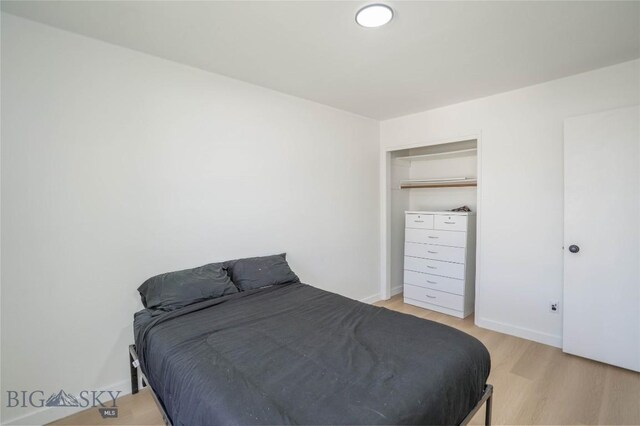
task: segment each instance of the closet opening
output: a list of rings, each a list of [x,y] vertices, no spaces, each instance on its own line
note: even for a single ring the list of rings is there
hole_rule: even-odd
[[[382,197],[382,263],[380,296],[383,300],[405,291],[405,234],[407,227],[405,216],[407,212],[445,214],[449,211],[466,206],[470,209],[469,221],[474,245],[469,247],[473,252],[468,251],[466,269],[471,275],[465,278],[471,282],[465,303],[473,306],[477,272],[475,268],[477,253],[475,241],[479,236],[475,224],[479,223],[480,211],[479,193],[481,188],[480,155],[480,136],[472,136],[431,143],[425,143],[408,146],[388,148],[382,152],[383,175],[381,185],[383,190]]]

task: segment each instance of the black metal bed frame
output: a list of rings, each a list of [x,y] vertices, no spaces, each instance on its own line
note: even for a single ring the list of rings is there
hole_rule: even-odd
[[[485,403],[486,403],[485,418],[485,426],[491,426],[492,406],[493,386],[490,384],[486,384],[484,389],[483,394],[478,402],[461,423],[462,426],[466,426]]]
[[[141,369],[139,372],[140,364],[135,345],[131,344],[129,348],[131,383],[132,394],[139,393],[139,385],[138,378],[140,377],[143,388],[148,387],[151,394],[163,417],[163,420],[166,426],[172,426],[171,419],[167,414],[163,404],[148,382],[148,381]],[[486,383],[482,397],[461,423],[461,426],[467,425],[482,406],[486,404],[485,419],[485,426],[491,426],[492,404],[493,386]]]
[[[172,426],[171,420],[167,413],[163,404],[153,389],[148,383],[149,382],[140,368],[140,364],[135,345],[131,345],[129,345],[129,353],[131,381],[131,386],[132,394],[137,394],[139,391],[138,377],[140,376],[141,382],[143,388],[148,387],[151,394],[162,415],[165,426]]]

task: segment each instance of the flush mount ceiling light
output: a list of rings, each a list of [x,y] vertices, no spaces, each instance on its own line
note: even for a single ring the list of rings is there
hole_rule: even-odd
[[[360,25],[368,28],[379,27],[390,22],[393,17],[393,10],[389,6],[382,4],[370,4],[360,9],[356,14],[356,22]]]

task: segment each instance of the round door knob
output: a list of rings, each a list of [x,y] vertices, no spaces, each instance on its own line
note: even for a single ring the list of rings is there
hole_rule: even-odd
[[[569,251],[572,253],[578,253],[580,249],[579,246],[575,245],[570,245],[569,247]]]

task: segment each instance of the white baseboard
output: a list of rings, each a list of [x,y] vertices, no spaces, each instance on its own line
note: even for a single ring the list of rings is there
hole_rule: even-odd
[[[3,417],[3,424],[12,425],[44,425],[82,411],[88,409],[93,409],[97,410],[99,408],[65,407],[43,407],[34,409],[34,411],[6,420]],[[129,380],[126,380],[110,386],[100,386],[95,389],[105,390],[120,391],[119,397],[127,395],[131,393],[131,388]],[[4,408],[4,414],[11,409],[9,408]]]
[[[401,286],[398,286],[391,288],[391,292],[390,293],[391,297],[392,297],[398,294],[403,293],[403,289],[404,289],[403,285],[399,285]]]
[[[369,304],[372,304],[382,300],[379,293],[376,293],[376,294],[369,296],[359,300],[361,302]],[[391,289],[390,297],[391,296],[392,297],[403,292],[403,286],[398,286]]]
[[[359,300],[359,301],[363,303],[372,304],[377,302],[381,300],[380,295],[381,294],[377,293],[376,294],[369,296]]]
[[[476,317],[475,324],[480,327],[529,340],[548,345],[560,348],[562,347],[562,336],[541,332],[534,330],[500,322],[484,318],[480,318]]]

